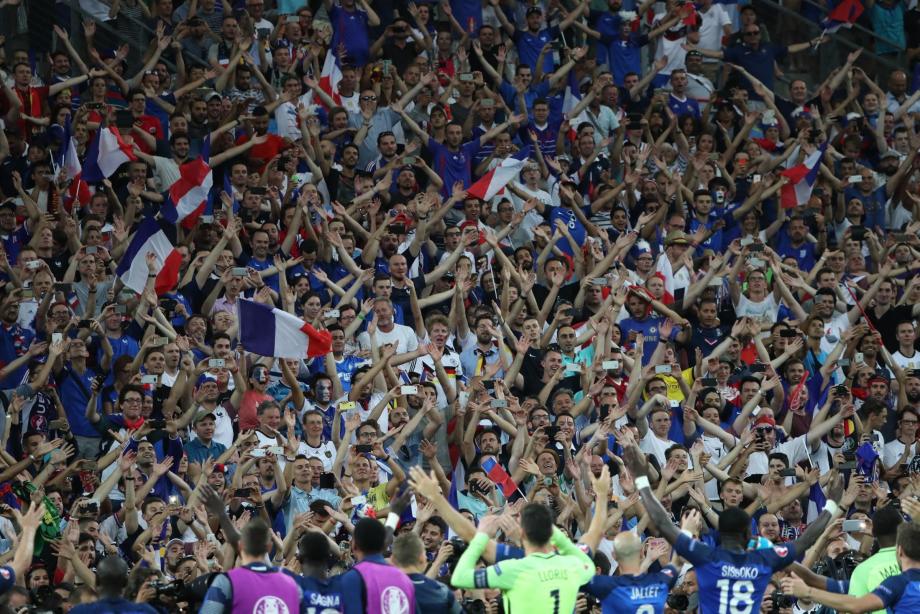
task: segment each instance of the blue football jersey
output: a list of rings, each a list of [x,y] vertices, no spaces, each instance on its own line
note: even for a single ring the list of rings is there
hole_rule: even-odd
[[[287,574],[295,580],[302,593],[303,611],[307,614],[339,614],[344,612],[341,584],[339,576],[323,579],[304,576],[285,570]]]
[[[872,593],[879,597],[890,613],[897,614],[916,613],[920,607],[920,569],[914,568],[897,575],[887,578]]]
[[[674,585],[679,572],[672,566],[666,566],[659,572],[639,575],[605,576],[595,576],[586,587],[586,591],[600,600],[603,614],[663,614],[669,590]]]
[[[745,552],[734,552],[719,548],[713,548],[682,533],[675,546],[675,550],[695,566],[699,585],[700,614],[752,614],[759,611],[764,593],[773,573],[791,564],[796,557],[795,547],[790,544],[778,545],[771,548]]]

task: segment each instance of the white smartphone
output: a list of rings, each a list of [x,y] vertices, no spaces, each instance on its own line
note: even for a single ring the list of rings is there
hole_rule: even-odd
[[[63,337],[62,333],[56,332],[52,334],[52,344],[56,344],[62,342],[63,338]]]
[[[619,360],[608,360],[602,362],[602,368],[606,370],[614,370],[619,369]]]
[[[418,395],[418,386],[412,385],[400,386],[400,395]]]
[[[670,365],[657,365],[655,368],[655,374],[672,374],[672,369]]]
[[[850,183],[859,183],[863,181],[863,179],[862,175],[850,175],[852,176],[848,176],[847,181]]]

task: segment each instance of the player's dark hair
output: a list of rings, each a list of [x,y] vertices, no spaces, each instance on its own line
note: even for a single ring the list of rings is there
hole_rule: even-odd
[[[255,518],[248,523],[243,529],[241,533],[241,545],[243,552],[250,556],[257,557],[265,555],[269,552],[271,543],[271,529],[265,521],[259,518]]]
[[[899,510],[893,506],[889,505],[876,510],[872,517],[872,531],[873,535],[879,542],[880,548],[886,548],[894,546],[897,540],[899,526],[903,523],[903,518]]]
[[[592,558],[595,566],[599,574],[605,576],[610,575],[610,571],[612,566],[610,560],[603,552],[598,551],[594,553]]]
[[[897,531],[897,545],[900,546],[905,556],[915,561],[920,561],[920,525],[914,522],[902,522]]]
[[[541,504],[533,503],[529,503],[523,509],[521,513],[521,525],[525,538],[533,545],[538,547],[543,546],[549,542],[553,529],[553,515],[549,508]]]
[[[377,520],[369,518],[363,518],[356,524],[354,532],[354,544],[363,554],[378,554],[383,551],[385,544],[386,534],[384,525]]]
[[[729,507],[722,512],[719,519],[719,528],[720,532],[723,536],[732,535],[745,540],[747,535],[750,531],[750,517],[744,510],[734,507]]]
[[[325,566],[331,552],[328,538],[316,531],[309,531],[303,534],[298,542],[298,559],[302,565]]]
[[[121,595],[125,585],[125,579],[128,573],[128,568],[125,562],[118,556],[106,556],[98,565],[96,573],[97,589],[102,595]]]

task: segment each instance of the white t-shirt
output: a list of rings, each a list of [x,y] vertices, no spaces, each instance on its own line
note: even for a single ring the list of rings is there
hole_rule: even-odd
[[[895,363],[902,369],[920,369],[920,353],[915,350],[910,356],[906,356],[899,350],[891,355]]]
[[[882,456],[882,461],[885,467],[889,468],[897,464],[905,450],[906,444],[902,443],[899,439],[894,439],[884,445]],[[914,473],[920,471],[920,449],[915,441],[911,445],[912,455],[908,457],[907,462],[910,472]]]
[[[639,446],[641,451],[647,454],[653,454],[658,461],[660,467],[664,467],[666,463],[665,452],[676,443],[670,440],[663,440],[659,438],[649,429],[644,437],[640,441]]]
[[[394,324],[393,329],[387,333],[377,328],[376,337],[378,348],[386,344],[391,344],[395,345],[397,354],[413,351],[418,348],[418,339],[413,329],[407,326],[398,324]],[[360,334],[357,339],[362,350],[370,350],[370,339],[369,334],[365,331]]]
[[[724,34],[724,26],[732,23],[731,18],[725,10],[720,4],[712,4],[708,11],[703,12],[703,10],[697,11],[701,18],[701,22],[699,32],[700,37],[697,47],[703,49],[718,51],[722,49],[722,38]],[[704,62],[716,62],[717,60],[704,57]]]
[[[312,447],[305,441],[301,441],[296,455],[303,455],[309,458],[318,458],[323,462],[324,471],[331,472],[337,451],[335,445],[330,441],[322,442],[319,447]]]
[[[785,454],[791,467],[803,461],[811,458],[807,446],[806,435],[802,435],[793,439],[787,441],[774,447],[771,453],[781,453]],[[750,455],[746,475],[746,476],[767,474],[769,470],[768,454],[761,451],[757,451]]]
[[[849,318],[847,314],[843,314],[835,310],[833,315],[829,320],[825,321],[825,335],[821,338],[820,347],[821,351],[830,354],[840,340],[844,331],[850,327]]]
[[[213,440],[223,445],[229,449],[234,442],[233,421],[228,412],[223,406],[219,405],[211,412],[215,415],[216,420]],[[190,428],[189,440],[197,438],[195,431]],[[200,405],[196,412],[206,409]]]
[[[757,302],[753,301],[743,294],[740,295],[738,303],[735,306],[736,315],[738,318],[745,317],[751,317],[762,322],[775,322],[778,314],[778,305],[771,291],[764,300]]]

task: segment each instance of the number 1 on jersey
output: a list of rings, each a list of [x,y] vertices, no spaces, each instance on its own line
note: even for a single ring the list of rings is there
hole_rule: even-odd
[[[553,600],[553,614],[559,614],[560,602],[560,593],[558,589],[555,589],[549,592]]]

